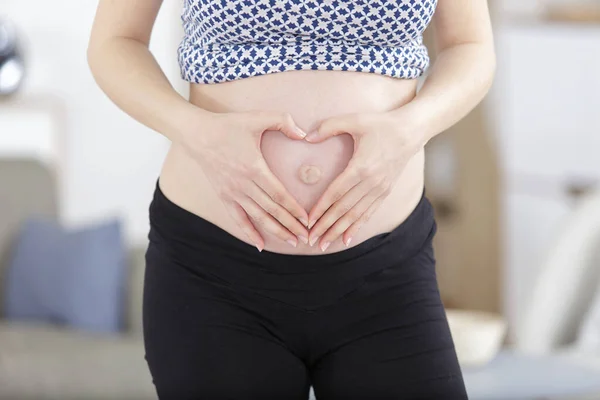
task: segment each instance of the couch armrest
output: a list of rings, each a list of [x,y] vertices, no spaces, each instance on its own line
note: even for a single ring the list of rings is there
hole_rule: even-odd
[[[142,337],[142,312],[143,286],[145,267],[145,253],[148,246],[134,246],[129,253],[129,277],[127,291],[127,300],[125,313],[126,315],[126,323],[125,328],[127,332],[135,336]]]
[[[11,250],[22,223],[26,218],[32,215],[37,215],[55,218],[58,212],[54,172],[47,165],[34,159],[22,158],[0,158],[0,186],[1,190],[0,201],[0,318],[4,311],[3,301],[5,296],[4,289],[6,284],[5,279]]]

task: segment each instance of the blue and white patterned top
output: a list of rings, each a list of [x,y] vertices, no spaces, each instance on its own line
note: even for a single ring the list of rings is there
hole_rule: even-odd
[[[184,0],[182,18],[185,35],[177,51],[183,79],[196,83],[217,83],[254,76],[291,70],[329,70],[358,71],[388,75],[392,77],[410,79],[419,77],[429,65],[428,51],[423,44],[422,33],[431,21],[438,0]]]

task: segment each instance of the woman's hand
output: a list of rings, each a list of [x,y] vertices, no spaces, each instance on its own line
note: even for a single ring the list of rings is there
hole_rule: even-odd
[[[333,136],[345,133],[350,134],[354,140],[354,154],[347,167],[329,186],[309,213],[309,242],[312,247],[318,240],[320,249],[324,252],[330,244],[341,235],[344,243],[348,247],[352,238],[389,194],[408,161],[424,146],[416,124],[411,124],[410,118],[402,118],[396,109],[395,112],[377,113],[354,113],[333,117],[325,120],[305,139],[312,143],[321,142]]]
[[[291,139],[302,140],[306,135],[295,123],[289,113],[264,111],[233,113],[211,113],[190,126],[181,136],[182,144],[199,164],[234,220],[261,252],[264,247],[264,239],[257,229],[261,229],[270,233],[296,247],[299,239],[308,244],[308,232],[306,227],[308,219],[306,211],[285,188],[268,167],[260,149],[260,143],[263,133],[268,130],[279,130]],[[198,132],[198,124],[202,124],[202,133]]]

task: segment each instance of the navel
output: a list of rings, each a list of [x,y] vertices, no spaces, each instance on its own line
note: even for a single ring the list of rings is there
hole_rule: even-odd
[[[317,183],[321,178],[322,173],[320,168],[316,166],[312,165],[303,165],[299,168],[298,175],[300,180],[304,183],[310,185]]]

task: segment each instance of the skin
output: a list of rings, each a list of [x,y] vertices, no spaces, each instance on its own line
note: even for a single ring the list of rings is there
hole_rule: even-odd
[[[484,0],[440,0],[433,21],[437,58],[417,95],[417,80],[403,80],[375,74],[338,71],[288,71],[211,85],[191,84],[189,99],[182,98],[171,86],[148,49],[149,39],[162,0],[100,0],[88,48],[88,63],[98,84],[117,106],[137,120],[168,138],[172,144],[164,163],[160,178],[161,190],[175,203],[261,250],[295,254],[313,254],[338,251],[396,227],[408,216],[419,200],[423,189],[424,147],[429,140],[460,120],[479,103],[489,89],[496,68],[492,33],[487,4]]]

